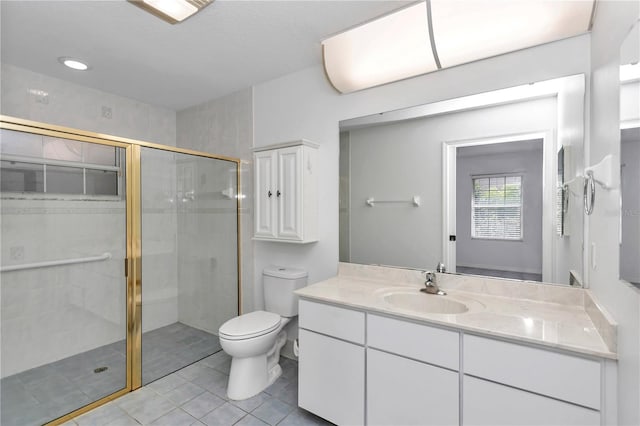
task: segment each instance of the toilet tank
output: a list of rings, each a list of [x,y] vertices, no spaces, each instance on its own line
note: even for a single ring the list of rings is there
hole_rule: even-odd
[[[296,290],[306,286],[308,274],[305,270],[272,265],[267,267],[263,271],[263,277],[265,308],[266,311],[278,314],[283,317],[292,317],[298,315],[298,299],[294,292]]]

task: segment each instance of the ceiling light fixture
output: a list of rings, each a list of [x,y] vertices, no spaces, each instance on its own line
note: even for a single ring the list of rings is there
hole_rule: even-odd
[[[183,21],[198,12],[214,1],[212,0],[127,0],[130,2],[158,17],[172,24],[175,24]]]
[[[325,71],[331,83],[339,92],[346,93],[406,78],[436,70],[437,66],[433,53],[429,47],[430,37],[427,25],[427,13],[424,3],[419,3],[329,38],[322,42]]]
[[[507,0],[427,0],[329,38],[322,42],[324,67],[331,84],[342,93],[347,93],[494,56],[578,35],[589,31],[596,0],[586,1],[556,0],[551,1]]]
[[[69,68],[80,71],[85,71],[89,69],[89,65],[77,59],[66,57],[62,57],[58,58],[59,62]]]

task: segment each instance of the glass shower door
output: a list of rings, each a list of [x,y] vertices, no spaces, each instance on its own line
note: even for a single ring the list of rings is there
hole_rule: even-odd
[[[220,326],[227,320],[238,315],[238,232],[237,163],[210,157],[178,153],[160,149],[141,147],[141,184],[142,236],[141,240],[142,266],[142,385],[149,383],[221,350],[217,334]]]
[[[127,212],[125,196],[126,145],[73,140],[53,131],[44,131],[40,134],[2,128],[0,135],[1,259],[1,420],[1,425],[41,425],[127,388],[127,286],[123,264],[127,254]]]

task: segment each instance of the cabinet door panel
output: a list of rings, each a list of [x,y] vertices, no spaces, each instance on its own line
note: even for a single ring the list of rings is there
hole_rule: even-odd
[[[302,172],[302,146],[295,146],[297,147],[285,148],[278,150],[278,191],[277,200],[279,208],[278,228],[277,235],[279,238],[302,239]]]
[[[470,335],[464,335],[463,347],[464,359],[464,372],[468,374],[563,400],[596,409],[600,409],[601,370],[599,362],[592,360],[536,348]]]
[[[276,217],[276,180],[276,163],[277,159],[275,153],[271,151],[257,152],[254,157],[255,167],[255,207],[254,205],[255,222],[254,229],[256,237],[274,238],[276,235],[275,229]]]
[[[369,425],[459,425],[459,373],[371,349],[367,349],[367,417]]]
[[[463,386],[463,425],[512,426],[529,425],[544,426],[548,425],[577,426],[593,426],[600,425],[600,412],[593,410],[495,383],[471,377],[465,375]]]
[[[300,350],[299,365],[299,390],[298,403],[301,408],[305,409],[338,425],[364,425],[364,384],[365,360],[364,347],[359,346],[301,329],[299,333]]]

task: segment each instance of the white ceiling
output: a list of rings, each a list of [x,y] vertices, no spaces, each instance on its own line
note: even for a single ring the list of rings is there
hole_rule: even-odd
[[[198,14],[180,24],[170,25],[124,0],[9,1],[1,0],[1,62],[144,102],[177,110],[198,104],[264,81],[321,63],[320,41],[333,34],[401,7],[413,1],[329,1],[257,1],[217,0]],[[87,72],[71,71],[57,61],[61,56],[74,57],[87,61],[92,69]]]

